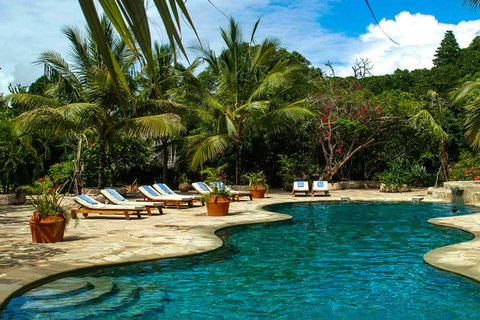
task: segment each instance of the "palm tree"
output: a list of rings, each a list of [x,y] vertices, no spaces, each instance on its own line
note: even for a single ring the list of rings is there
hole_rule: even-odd
[[[118,33],[130,50],[138,59],[142,65],[146,67],[151,79],[155,79],[154,60],[152,49],[150,30],[146,10],[148,6],[148,1],[140,0],[98,0],[104,12],[114,26]],[[102,24],[100,20],[93,0],[79,0],[80,5],[90,30],[105,64],[109,71],[116,89],[120,94],[121,86],[126,86],[127,81],[124,75],[121,71],[119,62],[115,57],[102,29]],[[175,55],[177,54],[175,48],[179,48],[186,57],[186,53],[181,40],[181,25],[182,20],[196,32],[193,22],[190,17],[185,5],[184,0],[153,0],[163,22],[169,41]],[[161,92],[159,87],[156,87],[156,93],[160,96]],[[180,19],[182,15],[185,19]]]
[[[480,79],[473,81],[467,81],[454,92],[453,91],[452,97],[453,101],[459,103],[465,103],[466,112],[466,116],[465,125],[467,130],[466,135],[469,140],[471,144],[474,148],[480,149]]]
[[[267,63],[278,47],[278,41],[274,39],[265,39],[259,44],[254,43],[255,32],[258,26],[259,20],[255,25],[248,43],[244,41],[239,25],[231,17],[228,30],[221,29],[221,35],[224,41],[226,48],[218,58],[213,51],[200,45],[197,49],[201,54],[200,59],[206,62],[216,79],[216,88],[211,92],[195,77],[188,71],[184,73],[185,92],[189,98],[194,100],[199,107],[196,111],[200,118],[212,128],[213,134],[202,134],[191,137],[191,147],[190,152],[192,169],[197,169],[206,161],[223,154],[233,148],[235,153],[236,169],[235,182],[239,183],[241,164],[242,144],[245,133],[257,125],[262,125],[273,130],[280,130],[292,121],[302,120],[314,114],[301,101],[279,108],[273,108],[270,100],[275,92],[290,90],[293,86],[292,77],[297,76],[301,67],[297,65],[283,62],[278,62],[272,66]]]
[[[445,146],[449,139],[448,135],[443,128],[443,121],[445,112],[444,107],[439,100],[438,94],[432,90],[428,90],[427,95],[430,99],[430,104],[426,105],[419,109],[417,113],[410,118],[410,125],[416,129],[421,129],[424,133],[433,135],[439,143],[440,152],[439,153],[439,157],[441,164],[440,172],[441,172],[444,182],[448,181],[449,172],[448,171],[448,155],[446,152]],[[437,179],[438,181],[438,174]]]
[[[110,23],[104,18],[101,22],[105,38],[127,82],[127,86],[121,85],[119,91],[94,39],[92,31],[88,28],[86,38],[78,30],[71,28],[64,28],[63,32],[71,42],[71,66],[58,53],[51,51],[43,52],[38,62],[44,64],[47,71],[57,82],[47,91],[47,97],[25,94],[15,94],[8,98],[14,103],[29,106],[31,110],[20,115],[16,120],[19,128],[24,131],[37,130],[51,130],[56,134],[76,132],[80,136],[85,132],[94,135],[99,141],[98,168],[98,187],[104,187],[107,143],[113,143],[122,134],[128,134],[140,137],[167,137],[177,135],[183,128],[177,115],[165,110],[180,106],[172,101],[155,99],[135,95],[135,83],[129,74],[133,73],[136,59],[124,42],[116,36]]]

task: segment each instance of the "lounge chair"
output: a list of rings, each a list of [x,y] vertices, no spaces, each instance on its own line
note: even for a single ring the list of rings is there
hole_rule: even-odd
[[[155,189],[147,185],[139,187],[139,191],[144,195],[144,201],[163,202],[165,205],[174,204],[176,205],[177,209],[180,209],[180,203],[186,203],[189,207],[193,207],[193,201],[194,201],[193,197],[187,196],[183,196],[175,194],[166,196],[159,194]]]
[[[314,181],[312,184],[311,196],[314,196],[314,193],[317,192],[324,192],[325,195],[329,196],[328,183],[327,181],[317,180],[319,181]]]
[[[233,197],[234,200],[239,201],[239,198],[243,196],[248,196],[252,201],[252,196],[250,192],[248,191],[239,191],[233,190],[228,187],[221,182],[217,181],[213,184],[219,189],[224,189],[230,192],[230,193]]]
[[[127,220],[130,220],[130,214],[136,214],[139,219],[142,211],[146,211],[150,216],[151,214],[150,209],[138,204],[136,206],[128,205],[109,205],[103,204],[95,200],[88,196],[84,195],[81,195],[74,197],[74,201],[78,203],[82,207],[79,209],[72,209],[71,212],[72,217],[75,217],[78,213],[82,213],[85,218],[91,213],[106,214],[124,214]]]
[[[194,182],[193,184],[192,182],[192,187],[198,192],[203,195],[204,194],[206,194],[212,192],[212,190],[206,183],[202,182]]]
[[[163,183],[157,183],[153,185],[154,189],[163,196],[167,196],[169,197],[176,196],[185,200],[193,200],[193,202],[197,201],[201,201],[201,197],[200,196],[190,195],[186,195],[178,194],[176,193],[165,184]],[[203,206],[203,201],[202,204]]]
[[[141,205],[137,202],[133,201],[129,201],[127,200],[115,190],[110,188],[108,189],[104,189],[100,191],[103,196],[110,202],[113,204],[122,205],[132,206],[136,206]],[[140,204],[150,210],[149,215],[151,215],[151,209],[158,209],[159,213],[163,215],[162,207],[165,207],[164,206],[163,202],[143,202]]]
[[[308,181],[295,181],[292,190],[292,196],[295,196],[295,193],[298,192],[305,192],[306,195],[308,195],[310,191]]]

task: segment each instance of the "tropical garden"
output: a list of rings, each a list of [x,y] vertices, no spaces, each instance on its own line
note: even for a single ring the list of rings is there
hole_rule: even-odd
[[[480,52],[480,37],[476,37],[467,48],[460,48],[452,31],[447,31],[436,52],[431,69],[397,70],[391,75],[369,76],[368,56],[358,62],[351,77],[338,77],[329,62],[321,68],[315,67],[299,52],[285,50],[276,38],[257,39],[256,32],[263,25],[241,26],[232,18],[219,31],[218,37],[224,41],[223,51],[215,52],[199,41],[194,55],[187,56],[180,39],[180,15],[194,28],[183,1],[155,1],[164,24],[170,43],[152,43],[143,1],[100,1],[105,16],[99,16],[92,1],[80,1],[87,23],[84,28],[63,28],[63,33],[70,43],[70,53],[64,57],[52,49],[42,53],[35,62],[44,67],[46,73],[29,86],[12,85],[0,98],[0,192],[8,193],[47,176],[66,185],[71,192],[81,193],[83,187],[100,187],[139,183],[165,182],[175,186],[179,182],[201,180],[201,169],[223,167],[229,183],[242,185],[246,172],[264,172],[270,187],[280,187],[297,179],[322,178],[329,181],[370,180],[394,184],[433,186],[451,180],[480,180]]]

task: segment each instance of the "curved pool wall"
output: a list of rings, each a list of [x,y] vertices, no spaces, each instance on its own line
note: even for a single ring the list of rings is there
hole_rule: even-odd
[[[88,318],[94,316],[105,318],[132,317],[147,319],[155,315],[165,318],[182,317],[211,318],[221,314],[229,318],[291,318],[300,315],[306,318],[345,319],[352,318],[383,319],[387,318],[418,319],[430,318],[439,319],[465,318],[480,316],[479,286],[477,282],[433,268],[422,261],[423,254],[435,248],[472,239],[472,235],[460,230],[437,227],[426,222],[430,218],[448,215],[449,206],[424,204],[324,203],[270,205],[269,210],[295,215],[291,223],[269,224],[222,230],[218,234],[226,243],[220,250],[187,258],[177,258],[99,270],[88,275],[72,278],[78,283],[88,283],[95,288],[86,289],[88,285],[79,285],[78,292],[64,292],[55,300],[64,306],[49,309],[52,300],[43,290],[35,295],[15,298],[6,309],[2,319],[32,319],[44,317],[70,319]],[[73,306],[71,300],[93,297],[82,304]],[[469,213],[473,209],[461,208],[462,213]]]

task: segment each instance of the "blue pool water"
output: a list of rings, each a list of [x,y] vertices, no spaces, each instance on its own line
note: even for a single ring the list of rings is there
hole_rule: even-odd
[[[320,203],[270,205],[269,210],[293,215],[293,220],[286,222],[231,228],[217,233],[226,242],[222,248],[213,252],[186,258],[168,259],[100,270],[86,274],[57,281],[26,295],[13,299],[0,319],[116,319],[120,318],[143,319],[372,319],[472,319],[480,317],[480,285],[472,280],[437,269],[426,264],[422,258],[425,253],[435,248],[472,239],[473,235],[459,230],[433,226],[426,221],[430,218],[449,215],[449,206],[427,204]],[[462,214],[472,212],[469,208],[461,207]]]

